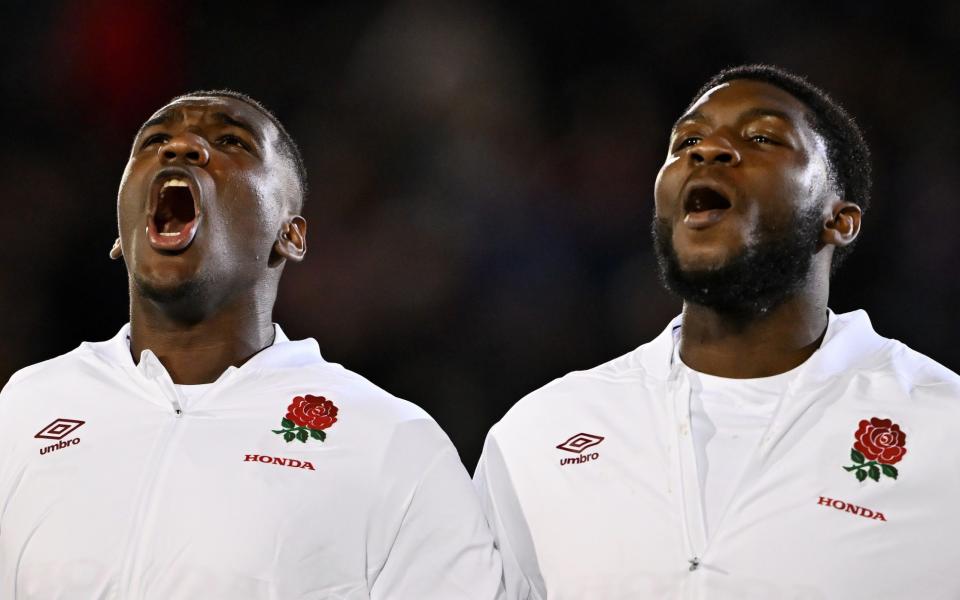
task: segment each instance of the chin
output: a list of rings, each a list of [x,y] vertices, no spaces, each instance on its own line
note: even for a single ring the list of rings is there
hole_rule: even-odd
[[[728,249],[712,248],[697,248],[675,251],[675,258],[679,269],[685,273],[691,273],[708,272],[720,270],[731,264],[744,251],[733,252]]]
[[[661,279],[669,290],[685,301],[731,314],[748,315],[767,312],[782,303],[805,284],[810,274],[822,219],[820,211],[798,214],[784,235],[757,236],[749,245],[690,244],[682,237],[677,244],[669,224],[660,220],[654,220],[652,231]]]
[[[202,285],[199,278],[168,277],[164,278],[146,276],[141,274],[133,273],[131,279],[136,290],[142,297],[161,304],[172,304],[192,300],[200,296]]]

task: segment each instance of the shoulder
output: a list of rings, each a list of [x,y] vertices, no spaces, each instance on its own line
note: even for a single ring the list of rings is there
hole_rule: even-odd
[[[650,387],[659,380],[658,374],[652,373],[645,367],[644,354],[646,345],[593,368],[571,372],[530,393],[518,401],[491,430],[491,436],[498,437],[517,435],[528,437],[532,429],[542,429],[548,422],[565,427],[584,420],[588,415],[591,420],[605,415],[614,418],[623,410],[623,400],[642,401]]]
[[[879,377],[888,378],[900,388],[914,398],[929,397],[940,397],[954,401],[960,400],[960,376],[931,358],[898,341],[891,340],[881,364],[877,366],[875,373]]]
[[[359,374],[336,363],[324,363],[298,370],[298,379],[307,387],[312,386],[325,391],[325,395],[338,399],[341,403],[349,404],[354,411],[361,411],[368,417],[384,423],[397,423],[424,420],[433,421],[429,414],[414,403],[398,397],[378,386]]]
[[[407,505],[415,492],[436,499],[444,497],[454,488],[469,486],[469,479],[454,445],[439,425],[424,409],[381,388],[364,377],[337,364],[328,363],[307,369],[308,380],[337,408],[336,438],[339,447],[354,453],[367,465],[371,484],[382,501],[401,507]],[[422,484],[425,480],[434,481],[429,487]],[[384,508],[388,513],[396,508]]]
[[[90,344],[84,343],[74,350],[50,359],[22,368],[14,373],[3,388],[3,396],[8,397],[16,395],[20,392],[50,387],[61,386],[71,381],[78,375],[95,372],[98,367],[99,360],[95,353],[90,351]]]
[[[409,421],[432,421],[429,415],[415,404],[399,398],[378,386],[359,374],[337,363],[327,361],[321,354],[317,342],[312,338],[289,340],[283,339],[253,358],[241,370],[250,373],[245,380],[258,386],[288,390],[292,397],[305,394],[324,397],[342,409],[348,404],[353,414],[363,414],[367,420],[384,424],[392,424]]]
[[[825,344],[815,367],[823,370],[826,378],[850,392],[857,391],[849,397],[867,396],[893,402],[922,402],[929,408],[939,407],[949,411],[960,410],[960,376],[929,357],[909,347],[900,341],[882,336],[874,330],[865,312],[857,311],[835,316],[833,324],[836,334]]]
[[[49,422],[51,410],[73,401],[79,389],[86,387],[83,383],[95,380],[105,380],[103,370],[109,367],[90,352],[87,343],[70,352],[23,368],[14,373],[0,392],[0,438],[8,437],[9,432],[18,431],[23,427],[36,429]]]
[[[21,369],[12,375],[3,390],[3,396],[9,396],[24,391],[35,393],[50,389],[63,390],[80,382],[93,380],[104,381],[115,377],[115,372],[122,369],[124,362],[132,364],[127,340],[130,324],[125,324],[111,339],[95,342],[83,342],[76,348],[66,353]]]
[[[433,418],[422,408],[410,401],[398,397],[376,385],[364,377],[338,364],[324,362],[285,371],[282,375],[285,381],[277,383],[288,388],[290,398],[307,393],[317,396],[322,396],[336,407],[338,420],[337,427],[352,438],[359,440],[372,451],[377,447],[387,452],[418,447],[434,452],[452,447],[452,443]]]

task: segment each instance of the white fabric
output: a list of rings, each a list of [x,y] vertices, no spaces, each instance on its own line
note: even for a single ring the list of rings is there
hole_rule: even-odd
[[[198,398],[208,391],[214,384],[175,385],[174,387],[181,397],[187,400],[194,400]]]
[[[128,350],[125,328],[109,342],[83,344],[75,351],[16,373],[0,395],[0,599],[15,600],[341,599],[494,599],[501,584],[500,563],[474,491],[452,444],[430,417],[417,407],[387,394],[358,375],[323,360],[314,340],[289,341],[277,327],[276,343],[238,368],[230,368],[202,394],[179,393],[160,362],[148,349],[135,366]],[[339,407],[337,422],[325,430],[327,440],[285,441],[278,431],[294,396],[323,396]],[[58,418],[85,421],[61,441],[34,437]]]
[[[522,399],[490,432],[474,478],[503,558],[508,597],[541,600],[666,598],[703,599],[960,599],[960,579],[954,574],[960,559],[960,475],[960,453],[955,424],[960,422],[960,377],[929,359],[874,332],[865,313],[860,311],[838,316],[831,313],[827,339],[792,379],[756,451],[751,455],[724,514],[707,539],[690,426],[690,386],[673,356],[674,330],[682,324],[679,316],[656,340],[597,368],[567,375]],[[897,423],[906,434],[907,452],[896,466],[900,476],[860,481],[847,469],[859,422],[876,417]],[[580,452],[556,448],[578,433],[604,438]]]
[[[771,377],[751,379],[731,379],[700,373],[682,364],[681,375],[688,379],[691,390],[690,399],[691,432],[704,511],[704,527],[708,537],[726,507],[751,455],[758,446],[772,419],[775,411],[792,378],[796,375],[796,369]]]

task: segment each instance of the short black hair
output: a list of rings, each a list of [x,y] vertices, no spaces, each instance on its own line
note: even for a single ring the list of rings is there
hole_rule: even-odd
[[[770,84],[792,95],[809,109],[808,120],[810,126],[825,141],[827,158],[830,175],[836,190],[844,200],[857,204],[864,213],[869,208],[872,183],[872,173],[869,147],[860,128],[850,114],[828,94],[802,77],[776,66],[764,64],[749,64],[724,69],[712,77],[702,86],[693,99],[693,104],[713,87],[735,80],[750,80]],[[852,249],[852,244],[834,251],[833,270],[843,261]]]
[[[180,95],[172,99],[170,103],[186,99],[206,97],[224,97],[241,101],[251,106],[266,116],[277,129],[279,133],[278,146],[280,153],[292,162],[297,178],[300,191],[298,210],[302,209],[307,196],[308,189],[307,172],[300,149],[292,137],[273,112],[268,109],[260,102],[248,95],[231,89],[219,89],[215,90],[199,90]]]

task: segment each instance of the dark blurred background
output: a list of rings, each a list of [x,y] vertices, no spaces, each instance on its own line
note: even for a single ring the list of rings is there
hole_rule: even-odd
[[[671,4],[442,1],[267,3],[95,0],[49,3],[6,0],[0,9],[4,132],[0,158],[0,232],[6,254],[0,274],[0,378],[21,367],[69,350],[82,341],[109,338],[127,319],[126,279],[122,263],[106,258],[116,233],[115,194],[133,134],[150,113],[176,94],[199,88],[230,87],[249,93],[273,109],[303,147],[311,181],[308,258],[286,272],[276,317],[292,337],[316,337],[325,355],[427,409],[449,433],[472,471],[486,431],[516,399],[567,371],[592,367],[655,337],[681,305],[660,289],[649,239],[653,182],[665,154],[669,127],[705,79],[726,65],[768,61],[807,75],[846,105],[862,125],[873,148],[877,183],[860,244],[833,284],[832,307],[838,311],[866,308],[880,333],[905,342],[956,370],[960,368],[955,312],[960,286],[954,267],[960,259],[960,130],[959,3],[911,4],[909,12],[882,12],[879,3],[684,2]]]

